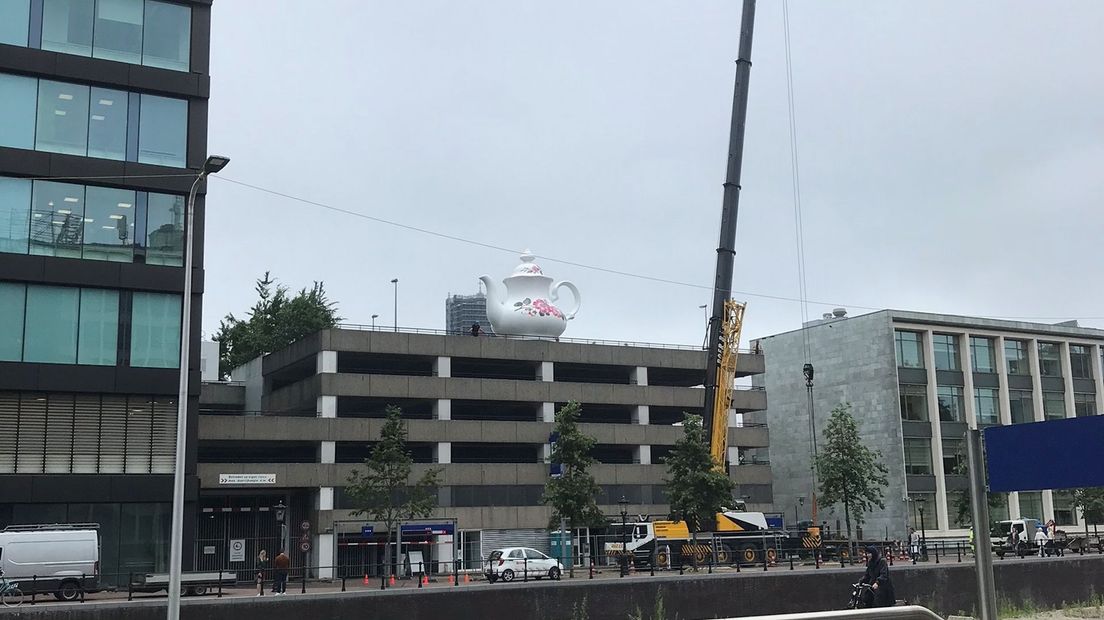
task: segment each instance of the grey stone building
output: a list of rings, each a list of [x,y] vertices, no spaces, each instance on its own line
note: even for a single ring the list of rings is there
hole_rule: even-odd
[[[413,544],[427,544],[426,557],[447,561],[458,555],[471,567],[496,546],[518,543],[548,550],[550,509],[539,502],[549,471],[549,438],[555,411],[570,400],[582,403],[582,428],[597,438],[595,475],[602,488],[601,505],[610,516],[619,513],[618,499],[626,498],[630,514],[667,515],[662,457],[680,437],[683,411],[701,411],[706,353],[699,348],[623,343],[421,334],[376,330],[332,329],[316,333],[231,373],[237,383],[205,383],[199,426],[200,513],[197,528],[197,564],[218,563],[228,531],[251,531],[247,545],[276,547],[276,536],[296,536],[294,562],[355,567],[348,574],[370,573],[381,555],[382,527],[354,516],[342,489],[352,469],[362,462],[380,431],[385,406],[402,406],[417,470],[440,465],[444,470],[435,520],[455,522],[455,535],[412,536]],[[745,388],[735,391],[729,441],[730,474],[752,509],[770,509],[772,476],[768,464],[741,463],[741,451],[769,445],[765,425],[744,424],[740,415],[765,408],[765,391]],[[748,377],[763,372],[763,355],[741,354],[739,376]],[[278,530],[273,507],[286,505],[291,532]],[[365,525],[376,527],[372,536],[361,535]]]
[[[880,451],[890,474],[884,508],[867,516],[864,532],[871,537],[902,537],[910,524],[919,530],[921,509],[925,528],[933,536],[965,536],[956,509],[969,484],[958,468],[965,457],[965,429],[1095,414],[1104,411],[1104,381],[1101,374],[1102,330],[1077,327],[1075,322],[1054,325],[888,310],[853,317],[827,315],[802,329],[758,339],[766,361],[765,374],[753,377],[753,384],[766,387],[771,396],[769,409],[747,417],[768,423],[772,437],[769,458],[773,472],[776,507],[808,519],[812,489],[810,414],[802,367],[806,361],[814,364],[813,415],[819,441],[831,411],[838,403],[850,403],[864,441]],[[993,516],[999,518],[1025,516],[1055,521],[1068,530],[1084,526],[1068,493],[1042,490],[1007,494]],[[843,517],[822,507],[819,519],[834,527]]]

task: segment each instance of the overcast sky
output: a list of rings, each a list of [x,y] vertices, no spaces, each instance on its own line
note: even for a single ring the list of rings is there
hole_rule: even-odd
[[[216,0],[213,11],[209,150],[233,158],[223,176],[336,207],[502,247],[709,287],[713,278],[740,18],[738,1],[520,1]],[[851,1],[793,0],[790,16],[809,298],[813,318],[839,304],[859,313],[862,306],[1006,317],[1082,318],[1082,325],[1104,326],[1100,284],[1104,179],[1104,1]],[[403,326],[443,328],[446,295],[476,292],[481,273],[501,279],[520,261],[516,255],[397,228],[214,180],[208,194],[204,327],[209,336],[228,311],[242,316],[254,300],[253,281],[267,269],[295,290],[322,279],[347,322],[393,324],[391,278],[399,278],[398,321]],[[748,303],[744,340],[800,327],[801,304],[751,295],[798,297],[781,2],[761,0],[757,12],[734,287]],[[638,280],[538,259],[549,275],[576,283],[584,305],[564,336],[694,344],[702,341],[709,290]]]

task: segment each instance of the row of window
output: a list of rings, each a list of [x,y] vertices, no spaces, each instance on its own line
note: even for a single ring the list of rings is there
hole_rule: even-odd
[[[178,368],[182,302],[180,295],[84,288],[30,285],[0,281],[0,361],[142,367],[149,368]]]
[[[929,530],[940,528],[934,493],[909,492],[909,525],[919,531],[923,527]],[[969,527],[969,510],[960,511],[958,506],[969,506],[968,490],[947,492],[947,510],[951,528],[958,529]],[[1054,491],[1052,495],[1054,512],[1053,517],[1056,525],[1068,526],[1077,524],[1077,516],[1072,493],[1066,492]],[[1019,492],[1019,514],[1028,518],[1035,518],[1045,523],[1041,492]],[[994,522],[1010,519],[1009,495],[1001,493],[990,493],[990,520]]]
[[[545,489],[544,485],[453,485],[438,487],[438,502],[440,507],[484,507],[539,506]],[[667,487],[661,484],[624,484],[622,485],[601,485],[597,501],[601,504],[615,504],[622,498],[634,505],[668,504]],[[347,494],[344,487],[336,488],[334,506],[338,509],[347,509],[356,507]],[[759,487],[763,485],[741,485],[741,493],[749,489],[744,487]],[[751,498],[751,501],[769,501],[769,493],[767,500]],[[764,495],[760,492],[751,495]]]
[[[0,127],[0,146],[185,168],[188,118],[188,104],[186,100],[0,73],[0,116],[6,120]]]
[[[157,0],[3,0],[0,4],[0,43],[181,71],[188,71],[190,63],[191,9],[185,5]]]
[[[927,390],[926,385],[901,384],[900,389],[900,400],[902,420],[924,422],[929,421]],[[939,420],[945,422],[966,422],[964,390],[958,386],[937,386]],[[1000,424],[999,390],[995,388],[974,388],[976,421],[980,424]],[[1010,417],[1013,424],[1035,422],[1033,391],[1010,389],[1009,394]],[[1064,392],[1043,391],[1043,418],[1047,420],[1067,418]],[[1094,393],[1074,392],[1074,414],[1078,417],[1096,415],[1096,398]]]
[[[895,334],[895,346],[898,367],[906,368],[924,368],[923,334],[917,332],[897,330]],[[959,336],[948,334],[932,334],[933,356],[936,370],[962,371],[959,353]],[[969,343],[972,367],[975,372],[996,373],[996,339],[982,336],[970,336]],[[1031,375],[1028,353],[1029,341],[1005,338],[1004,349],[1007,374],[1012,375]],[[1041,377],[1062,377],[1061,344],[1052,342],[1038,342],[1038,354]],[[1071,374],[1073,378],[1093,379],[1091,346],[1070,344]]]
[[[183,262],[185,200],[183,196],[37,180],[0,177],[0,253],[28,254],[120,262],[136,262],[159,265],[181,266]]]
[[[0,392],[0,425],[5,429],[0,435],[0,473],[54,474],[73,473],[124,473],[139,474],[172,473],[174,469],[177,407],[175,399],[165,397],[100,395],[96,394],[51,394]]]

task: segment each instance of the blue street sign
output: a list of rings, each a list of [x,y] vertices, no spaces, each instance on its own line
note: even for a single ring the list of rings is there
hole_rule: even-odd
[[[1084,417],[986,428],[983,433],[990,492],[1026,491],[1104,486],[1104,459],[1100,459],[1100,450],[1104,443],[1104,415]]]
[[[369,538],[373,535],[374,527],[370,525],[364,525],[361,529],[361,533],[363,538]]]
[[[408,535],[453,535],[455,526],[451,523],[427,523],[425,524],[406,524],[400,526],[400,534],[405,536]]]

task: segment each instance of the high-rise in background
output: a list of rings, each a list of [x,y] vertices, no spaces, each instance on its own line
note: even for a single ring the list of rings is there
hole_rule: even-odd
[[[484,293],[480,292],[472,295],[449,295],[445,302],[446,316],[446,331],[450,334],[469,334],[473,324],[478,323],[485,334],[494,334],[487,316],[487,300]]]

